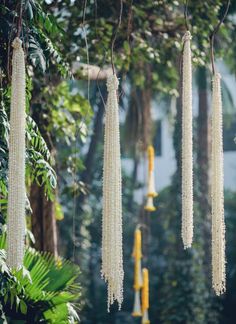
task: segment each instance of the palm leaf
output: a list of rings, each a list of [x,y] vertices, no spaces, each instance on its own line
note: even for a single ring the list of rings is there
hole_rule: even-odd
[[[0,236],[0,267],[0,275],[9,281],[9,288],[4,298],[0,293],[0,302],[3,306],[3,312],[13,320],[18,317],[27,319],[30,318],[32,323],[44,322],[51,323],[74,323],[78,322],[78,316],[73,304],[78,300],[80,294],[80,289],[79,285],[76,281],[80,273],[79,268],[70,261],[62,259],[55,259],[50,253],[41,253],[32,248],[27,248],[25,253],[24,262],[24,268],[17,271],[10,272],[5,263],[5,255],[6,233]],[[11,311],[9,315],[9,308]]]

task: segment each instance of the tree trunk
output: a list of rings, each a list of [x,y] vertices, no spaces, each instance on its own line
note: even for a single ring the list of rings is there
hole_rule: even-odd
[[[33,183],[31,187],[30,196],[30,201],[33,215],[32,220],[32,232],[35,238],[35,247],[37,250],[51,252],[56,258],[58,254],[57,247],[57,234],[56,221],[54,213],[54,203],[46,198],[43,187],[39,187],[36,183]]]
[[[30,200],[32,211],[32,232],[35,238],[35,248],[41,251],[46,251],[52,253],[55,257],[58,255],[57,236],[57,229],[55,215],[54,205],[54,201],[48,200],[44,192],[44,188],[39,186],[34,182],[31,187],[30,194]],[[32,110],[32,117],[38,126],[41,133],[46,143],[51,154],[51,156],[55,156],[55,150],[52,144],[52,141],[46,129],[45,121],[42,116],[44,112],[42,112],[41,105],[39,109],[36,103]]]

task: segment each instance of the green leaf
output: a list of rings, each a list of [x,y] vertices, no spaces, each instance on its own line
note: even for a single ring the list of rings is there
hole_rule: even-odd
[[[22,300],[20,300],[20,310],[22,314],[27,314],[27,307],[26,303]]]

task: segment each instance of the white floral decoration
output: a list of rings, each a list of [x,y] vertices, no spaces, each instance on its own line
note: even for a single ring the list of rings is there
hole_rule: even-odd
[[[223,164],[223,141],[222,118],[222,109],[221,86],[221,77],[219,73],[216,73],[213,78],[212,108],[212,155],[211,159],[212,177],[212,186],[211,190],[212,198],[212,284],[216,295],[220,295],[226,291],[226,282],[225,267],[226,263],[225,256],[225,234],[224,211],[224,187]]]
[[[193,166],[192,143],[192,72],[191,53],[191,49],[190,45],[191,35],[189,31],[187,31],[184,36],[183,40],[184,44],[183,55],[183,77],[182,104],[182,233],[182,237],[184,248],[190,248],[192,244],[193,234]]]
[[[108,76],[107,83],[108,95],[106,108],[105,123],[104,154],[103,179],[103,209],[102,232],[102,267],[101,272],[103,277],[107,283],[108,287],[108,311],[112,303],[117,300],[120,310],[123,299],[123,277],[124,279],[123,262],[122,233],[122,210],[121,187],[121,168],[120,145],[119,120],[119,111],[117,94],[118,86],[118,78],[114,75]]]
[[[23,262],[24,252],[24,240],[26,228],[25,223],[25,203],[26,199],[25,180],[25,64],[24,53],[21,40],[18,37],[13,42],[12,75],[11,97],[10,118],[9,156],[9,171],[8,194],[7,228],[7,263],[10,268],[17,268],[21,266]]]

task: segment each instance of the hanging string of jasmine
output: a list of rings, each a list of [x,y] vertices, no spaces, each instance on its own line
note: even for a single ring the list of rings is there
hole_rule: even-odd
[[[121,23],[123,8],[123,0],[120,0],[120,10],[116,29],[115,30],[111,44],[111,63],[113,74],[107,78],[107,86],[108,94],[106,107],[105,120],[104,149],[103,176],[103,206],[102,229],[102,266],[101,273],[107,284],[108,295],[107,304],[107,310],[110,311],[110,306],[116,299],[120,311],[123,298],[123,281],[124,277],[123,262],[122,222],[122,203],[121,168],[120,143],[119,120],[118,91],[119,83],[115,73],[114,58],[114,47],[118,31],[120,27]]]
[[[216,70],[214,60],[214,38],[228,12],[230,1],[228,0],[225,12],[222,18],[218,23],[213,31],[210,38],[211,48],[211,59],[213,76],[212,93],[212,125],[211,129],[212,143],[211,166],[212,170],[212,184],[211,188],[212,202],[212,285],[215,292],[218,296],[224,293],[226,289],[226,267],[225,244],[225,232],[224,209],[224,186],[223,163],[223,125],[222,107],[221,84],[221,76]]]
[[[21,266],[23,262],[24,250],[25,222],[25,203],[26,199],[25,182],[25,65],[24,52],[22,48],[22,41],[17,37],[13,42],[12,75],[11,96],[10,119],[9,153],[9,171],[8,194],[7,228],[7,263],[10,268],[17,268]]]
[[[192,75],[191,50],[190,43],[191,39],[191,35],[188,30],[183,37],[183,69],[182,98],[182,233],[181,231],[184,248],[190,248],[192,244],[193,234],[193,166],[192,143]]]
[[[112,303],[117,300],[120,309],[123,299],[123,276],[124,278],[123,263],[122,236],[122,210],[121,187],[121,168],[120,145],[119,120],[119,111],[117,95],[118,85],[118,80],[115,74],[107,78],[107,85],[108,95],[106,108],[105,123],[104,155],[103,176],[103,208],[102,231],[102,268],[101,272],[103,277],[107,283],[108,287],[108,312]]]
[[[225,291],[226,278],[225,277],[225,234],[224,211],[224,201],[223,168],[223,146],[222,123],[222,109],[221,86],[220,81],[221,77],[219,73],[216,73],[213,77],[212,107],[212,284],[217,296],[220,295]]]

